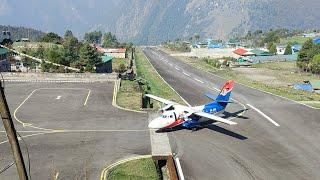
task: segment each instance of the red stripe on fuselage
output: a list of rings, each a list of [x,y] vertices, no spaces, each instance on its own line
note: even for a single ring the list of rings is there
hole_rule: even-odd
[[[164,129],[168,128],[172,128],[179,125],[183,123],[185,121],[182,119],[178,119],[171,124],[163,128]]]

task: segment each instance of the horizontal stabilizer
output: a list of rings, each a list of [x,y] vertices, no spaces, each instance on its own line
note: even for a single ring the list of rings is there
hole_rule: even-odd
[[[216,98],[214,95],[207,93],[203,94],[208,98],[214,101]]]
[[[232,101],[218,101],[220,100],[216,101],[219,103],[235,103]]]

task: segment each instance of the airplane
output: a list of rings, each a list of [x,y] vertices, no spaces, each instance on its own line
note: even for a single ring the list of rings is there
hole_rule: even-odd
[[[162,130],[171,129],[175,127],[181,126],[184,128],[195,130],[199,127],[201,127],[201,123],[212,121],[224,123],[230,125],[235,125],[238,123],[216,116],[220,113],[223,113],[227,105],[232,102],[229,101],[234,84],[234,80],[228,80],[223,86],[217,98],[210,94],[206,94],[204,95],[213,101],[204,105],[192,107],[190,106],[185,106],[169,100],[149,94],[146,94],[147,97],[165,104],[165,106],[159,110],[161,116],[154,119],[147,125],[151,129],[155,129]]]

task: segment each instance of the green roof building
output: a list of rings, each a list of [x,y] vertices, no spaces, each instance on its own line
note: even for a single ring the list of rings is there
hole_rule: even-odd
[[[261,50],[262,49],[254,49],[249,52],[251,52],[255,54],[257,56],[270,56],[273,55],[269,53],[269,52]]]
[[[102,60],[102,62],[95,65],[96,67],[96,72],[99,73],[112,73],[112,61],[113,57],[112,56],[104,55],[106,56],[101,56]]]

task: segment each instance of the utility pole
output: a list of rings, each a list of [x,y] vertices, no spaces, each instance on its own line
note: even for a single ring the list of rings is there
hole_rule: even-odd
[[[4,126],[6,131],[7,137],[11,146],[13,157],[14,155],[15,162],[19,176],[20,180],[28,180],[28,178],[24,161],[21,151],[16,133],[16,132],[12,119],[7,102],[5,97],[4,90],[3,85],[2,87],[2,82],[0,81],[0,108],[0,112],[3,123]]]

